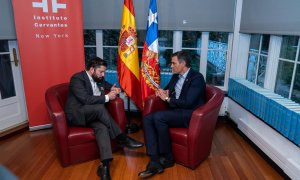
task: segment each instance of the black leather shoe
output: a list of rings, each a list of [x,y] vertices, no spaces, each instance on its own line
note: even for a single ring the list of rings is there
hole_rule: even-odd
[[[174,159],[170,160],[165,158],[166,157],[160,157],[159,161],[162,166],[165,170],[167,168],[173,167],[175,162],[174,163]]]
[[[97,173],[101,180],[111,180],[109,169],[109,167],[107,166],[100,165],[98,168]]]
[[[143,147],[144,144],[140,142],[135,140],[128,136],[126,136],[126,138],[122,140],[118,140],[119,145],[123,146],[121,147],[126,147],[132,149]]]
[[[157,162],[150,161],[147,166],[146,170],[139,173],[138,176],[141,178],[146,178],[152,176],[156,174],[162,173],[164,170],[161,164]]]

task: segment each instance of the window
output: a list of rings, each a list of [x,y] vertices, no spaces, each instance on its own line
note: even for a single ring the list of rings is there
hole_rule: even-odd
[[[140,62],[142,59],[142,55],[144,43],[146,36],[147,31],[145,30],[137,30],[137,39],[138,43],[137,41],[138,49],[138,57]]]
[[[0,99],[4,99],[16,96],[15,88],[14,83],[12,70],[11,63],[9,48],[8,41],[6,40],[0,40]]]
[[[170,59],[171,55],[173,52],[173,32],[171,31],[158,31],[158,35],[159,51],[159,56],[160,66],[161,72],[170,72],[170,68],[169,63],[170,65]],[[143,48],[146,36],[147,31],[145,30],[138,30],[137,32],[138,38],[138,42],[139,58],[140,62],[142,60],[142,56]]]
[[[209,35],[208,52],[207,59],[207,63],[206,80],[208,84],[212,84],[218,86],[224,86],[225,75],[227,58],[228,48],[228,33],[222,32],[210,32]]]
[[[108,70],[116,70],[117,63],[118,47],[119,36],[120,30],[103,30],[99,33],[95,30],[84,30],[84,37],[85,57],[86,61],[93,57],[97,56],[101,57],[101,54],[97,54],[97,48],[101,49],[103,53],[103,59],[108,62]],[[171,54],[173,53],[173,31],[159,31],[159,48],[160,54],[161,72],[170,72],[170,66],[169,68]],[[143,48],[146,35],[146,30],[137,30],[139,59],[141,62]],[[95,39],[103,39],[103,42],[97,42]],[[104,36],[100,38],[97,38],[97,36]]]
[[[96,56],[96,31],[94,30],[84,30],[84,43],[85,47],[84,45],[85,57],[85,62],[86,62],[92,58]]]
[[[160,68],[161,72],[171,72],[170,66],[171,60],[171,56],[173,53],[173,31],[159,31],[158,33],[159,51],[160,55],[159,53]]]
[[[117,68],[118,47],[118,46],[120,31],[118,30],[103,30],[103,59],[107,61],[108,64],[107,69],[112,70],[116,70]]]
[[[201,46],[201,38],[202,34],[201,32],[193,31],[183,31],[182,36],[182,50],[183,50],[187,51],[190,55],[191,59],[191,66],[194,70],[199,71],[200,62]]]
[[[159,57],[161,73],[161,86],[164,87],[168,83],[171,76],[171,67],[170,69],[171,56],[174,51],[184,50],[189,52],[191,56],[191,65],[194,70],[202,72],[205,76],[208,84],[212,84],[218,86],[224,86],[228,49],[229,33],[223,32],[211,32],[185,31],[175,31],[161,30],[158,32],[159,40],[158,38],[160,56]],[[117,63],[119,30],[84,30],[84,39],[85,55],[86,61],[91,58],[96,56],[101,57],[108,62],[107,73],[106,77],[109,82],[117,82]],[[143,48],[146,35],[146,30],[137,30],[139,59],[141,62]],[[203,67],[200,68],[201,53],[204,53],[203,60]],[[202,42],[203,38],[206,40]]]
[[[252,82],[262,87],[264,87],[264,83],[268,53],[270,39],[270,35],[264,35],[254,34],[252,35],[251,35],[249,51],[248,60],[247,73],[246,77],[248,81]]]
[[[280,51],[279,62],[277,72],[275,88],[275,92],[285,97],[293,100],[299,103],[300,103],[300,68],[299,64],[300,64],[299,50],[300,46],[300,42],[299,37],[295,36],[283,36],[282,39],[281,49]]]

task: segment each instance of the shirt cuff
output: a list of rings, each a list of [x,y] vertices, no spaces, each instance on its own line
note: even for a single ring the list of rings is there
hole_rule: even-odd
[[[107,95],[105,95],[105,102],[109,102],[109,96]]]

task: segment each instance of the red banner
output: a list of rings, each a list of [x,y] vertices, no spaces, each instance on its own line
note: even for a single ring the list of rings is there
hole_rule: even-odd
[[[13,5],[15,22],[20,55],[22,73],[28,114],[29,124],[34,129],[40,129],[37,127],[51,123],[46,110],[45,99],[44,97],[46,89],[53,85],[69,81],[70,76],[80,70],[84,69],[84,54],[83,41],[82,18],[82,0],[13,0]]]

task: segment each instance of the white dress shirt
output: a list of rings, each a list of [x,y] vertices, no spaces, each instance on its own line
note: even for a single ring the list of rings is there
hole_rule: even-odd
[[[101,96],[101,90],[100,92],[99,88],[97,84],[89,74],[86,70],[86,72],[87,74],[91,83],[91,84],[93,91],[93,95],[96,96]],[[108,102],[109,100],[109,99],[108,95],[105,95],[105,102]]]
[[[178,74],[179,78],[175,86],[176,99],[178,99],[181,93],[182,88],[187,75],[190,69],[190,68],[186,71],[188,72],[186,72],[182,75],[179,74],[179,76]]]

